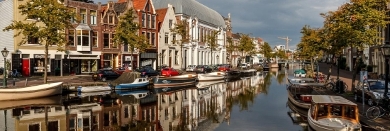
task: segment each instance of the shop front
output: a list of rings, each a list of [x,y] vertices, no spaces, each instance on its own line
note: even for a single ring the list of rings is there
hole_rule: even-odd
[[[143,66],[151,66],[155,69],[157,69],[157,53],[149,53],[145,52],[147,53],[141,53],[140,56],[140,67]]]
[[[104,68],[111,68],[116,69],[114,68],[120,67],[118,58],[118,54],[112,53],[105,53],[101,56],[103,56],[102,59],[102,63],[101,67]]]
[[[98,55],[69,55],[68,59],[68,63],[66,64],[71,75],[86,74],[91,74],[95,72],[99,69],[100,61],[100,56]]]
[[[45,70],[47,70],[48,74],[51,72],[51,67],[50,69],[51,65],[50,54],[48,54],[47,59],[46,68],[45,67],[45,54],[34,54],[33,56],[33,60],[31,64],[33,66],[32,70],[33,68],[33,72],[36,76],[37,75],[43,74]]]
[[[122,54],[122,67],[126,67],[130,70],[138,68],[137,67],[137,59],[138,55],[132,54],[134,55],[126,54]]]

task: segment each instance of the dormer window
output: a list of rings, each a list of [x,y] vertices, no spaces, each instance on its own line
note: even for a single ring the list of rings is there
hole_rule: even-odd
[[[108,20],[109,24],[114,24],[114,16],[113,15],[109,15]]]

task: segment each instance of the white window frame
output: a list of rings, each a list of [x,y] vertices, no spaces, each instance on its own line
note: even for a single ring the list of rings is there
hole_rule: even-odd
[[[80,16],[81,18],[80,23],[85,24],[87,23],[87,9],[80,9]],[[83,13],[81,12],[86,11]]]
[[[95,10],[90,10],[90,16],[91,20],[90,18],[90,24],[93,25],[97,25],[97,11]]]
[[[89,46],[90,48],[91,44],[91,31],[89,30],[84,30],[76,29],[76,34],[77,42],[77,46]],[[88,45],[83,45],[83,36],[88,36]],[[83,35],[83,32],[86,31],[88,32],[88,35]],[[78,31],[82,31],[81,32],[79,36]],[[80,42],[78,38],[78,37],[80,36]]]
[[[94,46],[92,42],[94,41],[91,42],[91,46],[94,47],[99,47],[99,41],[98,37],[99,39],[98,35],[98,31],[93,31],[92,40],[95,40],[96,38],[96,46]]]

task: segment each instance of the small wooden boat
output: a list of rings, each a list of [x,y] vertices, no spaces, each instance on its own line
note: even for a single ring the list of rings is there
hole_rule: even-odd
[[[111,91],[101,91],[97,92],[78,92],[77,96],[83,98],[81,97],[95,96],[99,96],[106,95],[111,93]]]
[[[141,88],[146,86],[149,85],[149,80],[146,78],[137,78],[133,81],[135,82],[129,83],[117,84],[119,85],[115,86],[115,90],[123,90],[130,89]]]
[[[58,106],[62,105],[62,95],[54,95],[56,96],[52,96],[36,98],[20,100],[2,101],[0,105],[0,110],[4,110],[16,108],[26,108],[40,106]]]
[[[208,81],[198,82],[196,86],[198,89],[206,88],[212,85],[214,85],[219,83],[223,83],[226,81],[224,80],[219,80],[215,81]]]
[[[240,71],[228,71],[226,72],[227,76],[226,74],[226,79],[229,81],[235,80],[239,80],[240,78]]]
[[[188,86],[195,85],[197,77],[197,75],[193,74],[186,74],[184,75],[172,76],[168,77],[164,76],[158,76],[153,78],[153,82],[154,88],[174,87],[179,86]]]
[[[87,87],[78,86],[77,89],[78,92],[83,92],[81,93],[90,92],[96,92],[107,91],[111,91],[111,87],[109,86],[85,86]]]
[[[36,98],[50,96],[62,94],[62,87],[63,82],[57,82],[55,83],[44,84],[40,85],[27,87],[17,88],[1,88],[0,91],[0,101],[11,100],[18,100]]]
[[[311,96],[314,95],[313,92],[313,88],[324,86],[326,85],[322,83],[314,83],[314,78],[312,81],[311,79],[313,78],[290,78],[288,80],[290,84],[287,88],[288,95],[288,99],[292,102],[291,103],[298,107],[306,109],[309,109],[311,104]]]
[[[312,103],[310,108],[308,112],[308,122],[311,127],[315,130],[320,131],[361,131],[361,125],[359,121],[359,115],[358,108],[356,104],[340,96],[324,95],[312,95]]]
[[[199,82],[204,81],[211,81],[224,80],[226,77],[226,72],[213,72],[209,73],[203,74],[198,74],[198,80]]]

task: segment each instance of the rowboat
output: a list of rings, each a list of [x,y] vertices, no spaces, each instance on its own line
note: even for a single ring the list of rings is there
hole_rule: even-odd
[[[62,105],[62,95],[56,95],[52,96],[44,97],[28,99],[20,100],[2,101],[0,105],[0,110],[3,110],[17,108],[22,108],[40,106],[57,106]]]
[[[197,77],[197,75],[193,74],[186,74],[184,75],[172,76],[168,77],[164,76],[158,76],[153,78],[153,82],[154,88],[174,87],[181,86],[188,86],[195,85]]]
[[[78,86],[77,89],[78,92],[96,92],[107,91],[111,91],[111,87],[109,86],[88,86],[86,87]]]
[[[320,131],[361,131],[361,125],[359,121],[359,115],[358,108],[356,104],[340,96],[324,95],[312,95],[312,103],[310,108],[308,112],[308,122],[310,126],[315,130]]]
[[[224,83],[226,81],[224,80],[218,80],[216,81],[208,81],[198,82],[196,86],[198,89],[206,88],[212,85],[220,83]]]
[[[137,78],[133,81],[135,82],[129,83],[117,84],[119,85],[115,86],[115,90],[123,90],[130,89],[141,88],[146,86],[149,85],[149,80],[146,78]]]
[[[54,83],[44,84],[40,85],[27,87],[17,88],[1,88],[0,91],[0,101],[13,100],[18,100],[36,98],[50,96],[61,94],[62,94],[62,87],[63,82],[58,82]]]
[[[226,76],[226,73],[224,72],[212,72],[210,73],[202,74],[198,74],[198,80],[199,82],[204,81],[211,81],[224,80]]]

